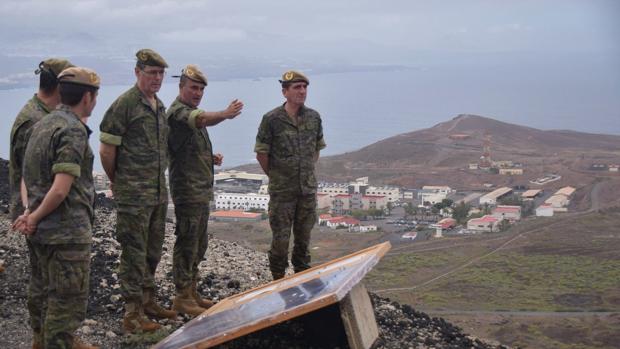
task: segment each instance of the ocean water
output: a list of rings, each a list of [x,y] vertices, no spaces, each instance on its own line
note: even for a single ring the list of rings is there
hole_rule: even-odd
[[[562,68],[533,70],[519,74],[502,67],[488,67],[473,69],[446,66],[439,68],[409,69],[390,71],[312,75],[306,105],[321,112],[327,146],[322,154],[329,155],[352,151],[387,137],[428,127],[450,119],[461,113],[477,114],[512,123],[544,129],[567,129],[596,133],[620,134],[620,80],[617,75],[593,74],[587,71],[566,73]],[[254,162],[253,146],[258,125],[263,114],[284,102],[276,77],[268,78],[221,81],[210,82],[200,107],[207,110],[220,110],[225,108],[231,100],[238,98],[246,104],[243,113],[235,119],[226,121],[209,129],[215,151],[224,154],[224,168]],[[10,128],[17,113],[35,91],[33,80],[33,89],[0,90],[0,103],[3,107],[3,116],[0,122],[3,141],[0,145],[0,157],[8,159]],[[100,90],[97,105],[88,123],[93,131],[90,142],[96,155],[98,147],[98,127],[103,115],[113,100],[131,86],[104,86]],[[159,96],[168,107],[178,93],[177,81],[167,77]],[[97,157],[94,167],[100,171],[101,167]]]

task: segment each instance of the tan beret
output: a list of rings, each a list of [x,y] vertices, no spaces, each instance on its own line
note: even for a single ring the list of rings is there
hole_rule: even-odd
[[[58,77],[59,83],[69,83],[76,84],[98,88],[100,87],[100,79],[98,75],[92,70],[88,68],[78,67],[71,67],[62,71]]]
[[[280,81],[280,83],[288,83],[301,82],[305,82],[309,85],[309,79],[302,73],[298,71],[292,70],[286,72],[282,75],[282,79],[278,81]]]
[[[58,76],[62,71],[70,67],[75,67],[72,63],[65,59],[55,58],[51,58],[41,62],[39,65],[39,69],[37,69],[35,73],[38,74],[43,70],[46,70],[52,72],[54,76]]]
[[[168,65],[164,59],[156,52],[150,49],[141,49],[136,53],[137,61],[142,64],[152,66],[157,66],[162,67],[167,69]]]
[[[205,84],[206,86],[208,83],[207,78],[197,65],[192,64],[188,64],[184,69],[182,69],[181,75],[186,77],[194,81]],[[179,76],[172,76],[175,77],[181,77]]]

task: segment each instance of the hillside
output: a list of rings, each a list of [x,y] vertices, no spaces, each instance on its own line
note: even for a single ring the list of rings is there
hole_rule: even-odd
[[[549,172],[559,173],[568,178],[568,182],[590,183],[578,174],[597,161],[608,163],[620,163],[620,136],[593,134],[562,130],[543,130],[511,124],[476,115],[459,115],[453,119],[436,125],[430,128],[402,134],[374,143],[356,151],[322,158],[319,163],[319,174],[322,179],[338,181],[367,176],[380,182],[412,187],[418,187],[422,185],[443,183],[461,188],[480,189],[483,183],[492,183],[496,185],[525,184],[531,179]],[[523,164],[524,176],[500,176],[468,169],[468,163],[477,163],[482,153],[485,140],[489,142],[492,160],[507,160]]]
[[[93,249],[91,265],[90,290],[87,318],[78,332],[81,337],[104,348],[147,348],[187,322],[188,318],[180,316],[175,320],[162,320],[163,329],[154,335],[136,336],[123,336],[120,329],[122,314],[122,304],[117,273],[121,247],[114,237],[115,213],[109,202],[99,198],[93,234]],[[398,349],[407,347],[414,348],[508,348],[466,335],[461,329],[438,317],[431,317],[408,306],[371,294],[380,333],[380,337],[373,348]],[[24,237],[11,231],[9,217],[4,213],[0,213],[0,263],[6,267],[6,271],[0,273],[0,306],[3,310],[0,326],[3,332],[12,334],[0,338],[0,348],[26,348],[31,342],[26,301],[29,269]],[[210,238],[207,262],[200,265],[202,278],[199,282],[200,291],[216,301],[271,281],[266,254],[243,247],[236,243]],[[293,320],[220,346],[220,348],[321,348],[327,345],[315,344],[311,346],[307,342],[311,335],[304,333],[304,327]],[[167,222],[163,256],[156,275],[161,301],[169,308],[174,293],[172,281],[172,249],[174,242],[174,225]],[[0,159],[0,199],[4,203],[8,199],[6,161]]]

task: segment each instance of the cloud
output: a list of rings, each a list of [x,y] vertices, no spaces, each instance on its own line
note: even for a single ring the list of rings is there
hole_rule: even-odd
[[[196,28],[185,30],[177,30],[160,34],[159,37],[163,40],[176,43],[213,43],[224,42],[228,43],[236,41],[242,41],[248,38],[247,34],[244,30],[231,28],[222,28],[205,27],[201,28]]]

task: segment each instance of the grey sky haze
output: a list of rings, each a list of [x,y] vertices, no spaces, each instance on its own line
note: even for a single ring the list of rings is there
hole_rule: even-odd
[[[96,69],[110,61],[120,67],[133,62],[135,50],[144,47],[153,47],[171,60],[199,61],[218,77],[252,77],[252,69],[258,76],[266,72],[254,66],[276,67],[296,64],[312,68],[312,64],[329,65],[393,65],[420,66],[439,61],[460,61],[453,55],[474,56],[527,53],[544,58],[575,54],[606,55],[611,61],[620,58],[620,3],[612,0],[515,0],[497,1],[483,0],[461,1],[345,1],[303,0],[294,2],[241,0],[237,1],[156,1],[81,0],[77,1],[3,0],[0,4],[0,32],[3,59],[10,61],[0,71],[0,85],[11,86],[30,74],[20,58],[35,60],[51,56],[92,58]],[[233,74],[236,65],[249,67],[241,74]]]

